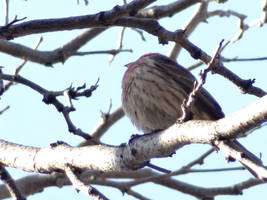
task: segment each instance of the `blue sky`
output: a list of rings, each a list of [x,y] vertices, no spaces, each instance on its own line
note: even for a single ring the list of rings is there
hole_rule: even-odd
[[[75,56],[62,63],[55,64],[53,69],[29,61],[20,74],[47,89],[54,90],[62,90],[70,85],[79,86],[85,83],[89,86],[94,84],[99,77],[99,87],[90,98],[82,98],[78,101],[73,101],[76,111],[70,114],[76,126],[87,132],[91,131],[97,123],[102,111],[107,111],[111,100],[113,110],[122,104],[120,99],[121,91],[121,80],[125,69],[124,65],[135,60],[144,53],[153,52],[159,52],[166,55],[171,45],[160,45],[157,38],[144,32],[145,43],[136,32],[128,28],[125,33],[123,44],[124,49],[133,49],[133,53],[120,53],[112,63],[108,63],[108,55],[101,55]],[[40,94],[22,85],[15,85],[1,98],[0,109],[10,104],[10,109],[1,116],[0,124],[1,130],[1,138],[10,141],[21,144],[43,147],[58,140],[62,140],[72,145],[77,145],[82,139],[69,133],[64,119],[53,106],[44,104]],[[19,19],[27,16],[27,20],[64,17],[91,14],[104,10],[108,10],[117,4],[121,4],[121,1],[89,1],[89,5],[85,7],[82,0],[78,6],[75,1],[58,0],[54,1],[50,0],[44,1],[20,1],[10,1],[10,21],[17,15]],[[208,53],[212,53],[222,39],[229,40],[233,38],[237,31],[237,19],[233,17],[227,18],[212,17],[206,23],[202,23],[190,37],[191,41]],[[209,74],[205,88],[218,100],[226,115],[240,109],[257,99],[255,96],[241,94],[234,85],[220,76]],[[222,55],[228,58],[238,57],[242,58],[266,56],[267,49],[266,32],[266,25],[260,28],[256,26],[251,28],[244,34],[243,39],[231,44],[224,50]],[[247,172],[240,172],[214,173],[185,175],[176,177],[180,180],[202,186],[227,186],[247,179],[252,176]],[[256,78],[255,85],[267,91],[267,84],[266,73],[267,61],[226,63],[227,67],[244,79]],[[39,50],[52,50],[62,45],[79,34],[83,30],[67,31],[32,35],[15,39],[14,42],[20,43],[32,47],[41,35],[44,39]],[[186,164],[209,149],[209,145],[190,145],[181,149],[171,158],[153,159],[152,162],[163,167],[174,170]],[[246,24],[259,17],[261,1],[253,1],[231,0],[227,3],[223,4],[210,3],[209,10],[220,9],[231,9],[247,15]],[[101,140],[107,144],[116,145],[127,142],[131,135],[138,132],[125,116],[107,132]],[[158,185],[149,183],[132,188],[151,199],[165,199],[167,194],[169,199],[195,199],[192,197],[173,190],[164,188]],[[119,31],[119,27],[113,27],[85,45],[80,51],[110,50],[116,47]],[[263,161],[267,162],[266,156],[267,152],[266,147],[267,137],[263,134],[267,131],[266,126],[246,138],[240,140],[244,145],[258,156],[261,151],[263,155]],[[56,196],[65,199],[89,199],[82,194],[79,194],[70,186],[59,189],[55,187],[46,189],[42,193],[31,196],[30,200],[50,199]],[[167,29],[173,31],[182,27],[191,15],[195,8],[195,6],[170,18],[165,18],[159,21]],[[196,166],[196,168],[215,168],[239,166],[239,163],[228,164],[221,152],[211,155],[204,166]],[[266,190],[266,184],[244,191],[244,196],[221,196],[215,199],[260,199]],[[1,61],[5,73],[12,73],[22,60],[0,53]],[[122,195],[118,189],[96,186],[111,199],[134,199],[127,195]],[[186,67],[196,62],[186,51],[182,51],[178,62]],[[26,175],[19,170],[8,169],[16,179]],[[192,71],[196,76],[203,67]],[[3,14],[0,14],[0,24],[3,25]],[[169,1],[158,1],[157,4],[162,4]]]

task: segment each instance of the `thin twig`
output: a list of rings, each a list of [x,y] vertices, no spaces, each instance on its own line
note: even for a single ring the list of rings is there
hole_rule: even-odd
[[[247,58],[240,58],[236,57],[232,58],[227,58],[220,56],[220,61],[223,62],[236,62],[251,61],[251,62],[256,61],[263,61],[267,60],[267,57],[263,57]],[[191,71],[191,70],[195,69],[200,66],[204,64],[206,64],[202,62],[204,61],[199,61],[195,63],[188,67],[187,70]]]
[[[144,32],[143,31],[138,29],[133,28],[131,29],[138,33],[141,38],[142,41],[146,41],[146,39],[144,35]]]
[[[77,56],[91,55],[95,54],[110,54],[115,55],[121,52],[131,52],[132,54],[133,50],[131,49],[113,49],[109,50],[95,51],[93,51],[77,52],[72,55]]]
[[[14,75],[14,76],[18,75],[18,74],[25,65],[27,63],[28,59],[24,59],[15,70]],[[33,50],[36,50],[40,45],[43,40],[43,39],[41,36],[37,41],[33,48]],[[4,89],[6,92],[9,88],[14,82],[12,79],[10,82],[9,80],[9,82],[5,84]]]
[[[206,169],[192,169],[188,170],[188,173],[198,173],[209,172],[207,173],[214,172],[220,172],[231,171],[242,170],[246,170],[246,168],[244,167],[232,167],[228,168],[222,168]]]
[[[5,111],[9,109],[10,107],[8,104],[5,108],[0,111],[0,115],[2,115]]]
[[[158,174],[147,177],[145,177],[139,178],[130,183],[131,186],[147,182],[155,181],[164,179],[169,178],[173,176],[190,173],[190,168],[197,164],[202,164],[204,159],[210,155],[215,149],[213,148],[209,150],[202,155],[191,162],[187,164],[187,165],[177,170],[172,172],[168,172],[164,174]]]
[[[66,176],[68,177],[73,186],[78,192],[82,192],[83,193],[94,200],[108,200],[108,198],[106,197],[100,192],[95,188],[89,185],[85,185],[82,181],[80,181],[73,171],[70,166],[66,166],[65,171]]]
[[[119,51],[123,48],[123,41],[124,35],[126,28],[127,27],[121,27],[119,33],[119,37],[117,45],[116,50]],[[111,63],[114,59],[117,54],[111,54],[108,59],[108,62]]]
[[[205,83],[207,74],[210,70],[211,72],[216,59],[218,58],[222,45],[222,44],[224,40],[222,40],[219,44],[210,62],[207,67],[207,68],[200,72],[200,80],[197,84],[197,80],[194,84],[193,90],[185,100],[181,106],[182,110],[183,113],[181,117],[178,121],[179,123],[184,122],[188,120],[190,115],[190,111],[192,107],[193,106],[197,95],[201,88]]]
[[[196,159],[186,165],[187,166],[182,167],[182,169],[189,169],[195,165],[197,164],[201,164],[200,165],[204,163],[204,159],[208,156],[215,151],[215,148],[212,148],[206,152]]]
[[[145,165],[148,167],[158,171],[161,172],[168,174],[172,172],[171,171],[161,167],[155,165],[149,162]]]
[[[3,29],[7,29],[12,25],[18,22],[22,21],[26,19],[26,17],[19,19],[17,18],[17,14],[12,21],[8,23],[4,26],[0,27],[1,32]]]
[[[15,200],[24,200],[27,199],[23,197],[23,196],[16,185],[15,181],[13,179],[5,168],[1,165],[0,166],[0,178],[5,184],[9,192],[11,197]]]
[[[150,200],[150,199],[145,197],[139,193],[136,192],[131,189],[129,189],[125,192],[127,192],[127,194],[137,198],[140,200]]]
[[[197,5],[196,8],[196,9],[193,14],[190,18],[189,20],[182,28],[187,36],[188,37],[189,37],[191,33],[195,30],[200,23],[206,21],[207,15],[207,10],[209,2],[207,1],[203,1]],[[167,56],[175,60],[176,60],[182,48],[181,44],[176,42],[174,43],[173,43],[169,51]]]
[[[4,0],[4,12],[5,18],[4,25],[7,25],[9,21],[9,0]]]
[[[262,57],[248,58],[240,58],[237,57],[233,58],[221,58],[221,61],[224,62],[235,62],[250,61],[260,61],[267,60],[267,57]]]
[[[98,141],[103,134],[114,124],[120,119],[124,116],[124,111],[123,113],[122,107],[119,107],[113,111],[110,114],[109,112],[108,118],[106,115],[104,118],[102,114],[99,120],[99,121],[95,127],[90,133],[89,135],[93,138],[94,138],[94,140]],[[89,141],[84,141],[78,146],[87,146]]]
[[[64,106],[57,98],[58,96],[62,96],[66,95],[66,90],[68,90],[68,94],[71,99],[75,99],[82,96],[86,97],[90,97],[93,91],[97,88],[98,84],[98,80],[95,85],[91,86],[89,89],[85,89],[86,85],[84,84],[83,86],[75,88],[74,87],[70,87],[64,90],[60,91],[49,91],[35,83],[19,75],[13,76],[15,75],[11,75],[0,73],[0,79],[12,81],[23,84],[24,85],[29,87],[43,95],[43,101],[47,104],[52,104],[56,107],[57,111],[62,113],[68,125],[69,131],[73,133],[74,134],[81,136],[87,140],[91,139],[90,135],[84,132],[80,129],[77,129],[71,121],[69,115],[70,112],[76,110],[72,107]],[[84,90],[82,91],[80,93],[80,90]],[[93,142],[94,144],[98,142]]]
[[[231,141],[224,141],[216,140],[215,142],[214,140],[214,145],[220,149],[226,156],[228,158],[239,161],[242,165],[246,167],[251,174],[255,176],[255,177],[264,181],[267,181],[267,173],[266,168],[262,163],[262,161],[253,154],[244,150],[244,148],[241,149],[240,146],[236,145]]]

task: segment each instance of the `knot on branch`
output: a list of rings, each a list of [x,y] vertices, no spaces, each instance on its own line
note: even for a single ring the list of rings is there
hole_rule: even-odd
[[[56,99],[56,95],[51,92],[48,92],[44,94],[43,99],[42,101],[47,104],[53,104],[56,108],[59,111],[57,112],[62,112],[65,108],[63,104],[62,104]]]
[[[165,36],[168,34],[162,26],[160,26],[160,24],[155,20],[152,21],[153,26],[157,27],[156,32],[162,32],[160,35],[162,36],[158,37],[159,44],[166,45],[164,44],[168,44],[168,40],[165,38],[168,38],[168,36]]]
[[[120,15],[121,11],[122,13],[123,8],[120,6],[116,5],[110,12],[106,11],[107,12],[103,11],[98,13],[96,17],[97,17],[98,22],[103,25],[106,26],[110,25],[112,22],[113,21],[117,19]]]
[[[129,13],[129,16],[134,16],[139,12],[135,10],[131,10]]]
[[[244,80],[241,82],[240,89],[243,94],[247,93],[250,88],[252,87],[255,82],[255,79],[247,79],[249,80]]]
[[[53,148],[58,147],[56,146],[64,145],[69,147],[71,146],[66,143],[67,142],[62,141],[57,141],[55,142],[50,144],[50,147]]]
[[[191,52],[191,56],[195,59],[200,59],[201,57],[202,52],[201,51],[200,49],[196,49],[195,51]]]
[[[7,40],[11,40],[14,39],[14,38],[11,31],[10,32],[9,27],[13,25],[13,24],[17,22],[22,21],[25,19],[26,19],[26,17],[19,19],[18,19],[16,15],[15,18],[9,23],[4,26],[1,26],[0,29],[0,36],[1,36],[7,39]]]
[[[47,92],[49,93],[44,94],[42,101],[47,104],[51,104],[54,103],[54,102],[56,99],[55,95],[51,94],[53,93]]]

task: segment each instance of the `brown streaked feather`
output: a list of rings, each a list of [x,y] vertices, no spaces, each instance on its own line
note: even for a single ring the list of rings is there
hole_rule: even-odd
[[[167,57],[159,54],[153,54],[141,57],[137,61],[130,64],[124,76],[122,85],[123,93],[122,97],[123,107],[126,113],[137,127],[145,132],[150,132],[156,129],[164,129],[175,123],[182,113],[181,109],[181,105],[188,96],[192,90],[196,79],[190,72],[175,62]],[[194,119],[212,120],[216,120],[224,116],[219,105],[206,90],[202,88],[191,111]],[[151,117],[151,113],[153,113],[153,117]]]
[[[186,69],[174,61],[169,58],[159,54],[154,54],[150,57],[153,57],[154,62],[155,66],[158,66],[159,70],[170,78],[183,88],[186,92],[186,96],[185,98],[192,92],[194,84],[196,80],[196,78]],[[195,114],[195,119],[203,119],[216,120],[224,117],[224,115],[221,108],[214,98],[212,97],[208,91],[203,88],[202,87],[199,93],[198,92],[199,97],[197,99],[193,108],[195,110],[191,111]],[[163,65],[168,66],[168,70],[165,69],[161,67],[159,67]],[[169,72],[171,71],[172,73]]]

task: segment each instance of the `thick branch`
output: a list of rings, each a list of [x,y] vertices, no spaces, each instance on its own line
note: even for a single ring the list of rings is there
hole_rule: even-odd
[[[220,120],[216,121],[200,121],[195,120],[189,121],[183,124],[176,124],[165,130],[157,133],[140,136],[132,139],[128,145],[116,147],[114,146],[98,145],[75,148],[61,144],[53,147],[41,148],[28,147],[6,142],[1,139],[0,148],[0,162],[4,165],[23,169],[27,171],[44,172],[49,172],[63,170],[67,164],[77,168],[83,169],[88,168],[94,170],[106,172],[114,172],[129,171],[140,168],[151,158],[167,156],[179,148],[187,144],[194,143],[200,143],[211,144],[219,138],[234,138],[247,131],[267,121],[267,96],[264,96],[247,107]],[[266,169],[264,176],[266,179]]]
[[[31,61],[46,65],[46,66],[50,66],[55,63],[59,62],[63,62],[69,57],[76,53],[76,51],[86,43],[97,35],[107,29],[105,28],[93,28],[85,31],[64,45],[54,50],[50,51],[44,51],[34,50],[23,45],[21,45],[17,43],[11,42],[1,39],[0,40],[0,51],[19,58],[27,59]]]
[[[106,27],[112,24],[118,18],[125,15],[136,15],[137,11],[147,6],[156,0],[136,0],[126,5],[120,6],[115,6],[112,10],[99,12],[99,13],[91,15],[87,15],[75,17],[62,18],[58,19],[33,20],[28,22],[26,22],[19,24],[6,27],[5,26],[0,28],[0,38],[11,39],[13,38],[30,34],[42,33],[46,32],[68,30],[79,29],[91,27]]]
[[[155,0],[144,1],[138,0],[134,1],[123,7],[114,7],[114,9],[110,11],[102,12],[94,15],[90,15],[66,18],[57,19],[39,20],[35,20],[17,25],[10,26],[0,28],[0,38],[11,38],[16,37],[16,33],[17,34],[21,35],[32,34],[39,32],[44,32],[84,28],[95,27],[85,31],[66,44],[52,51],[38,51],[19,44],[13,43],[0,39],[0,51],[21,58],[31,60],[31,61],[50,66],[55,63],[60,62],[64,62],[68,58],[77,52],[78,49],[80,48],[91,39],[105,30],[106,30],[108,24],[115,20],[120,16],[128,14],[134,14],[138,10],[146,6]],[[95,22],[99,25],[91,26],[93,22],[89,19],[95,18]],[[107,23],[104,27],[103,24]],[[83,23],[79,22],[83,21]]]

